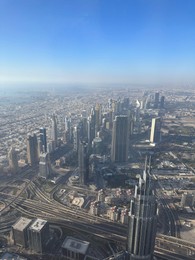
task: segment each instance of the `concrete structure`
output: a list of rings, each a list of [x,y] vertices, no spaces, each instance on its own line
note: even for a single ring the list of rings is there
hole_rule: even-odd
[[[143,174],[143,178],[140,177],[139,184],[135,187],[135,191],[134,198],[131,200],[130,207],[128,226],[128,233],[127,250],[129,254],[128,260],[153,260],[153,255],[155,243],[155,239],[157,226],[157,203],[154,195],[152,191],[151,182],[149,175],[147,172],[147,168],[146,166]]]
[[[165,96],[161,96],[160,103],[160,108],[163,109],[164,108],[165,100]]]
[[[99,190],[98,193],[97,200],[101,202],[104,202],[105,200],[105,193],[103,189]]]
[[[49,154],[47,153],[42,153],[41,155],[40,153],[39,169],[39,176],[46,179],[49,177],[50,173],[50,163]]]
[[[32,137],[30,134],[27,138],[27,156],[28,164],[32,166],[35,166],[38,162],[39,158],[38,157],[38,148],[37,137],[35,133]]]
[[[56,116],[54,115],[52,115],[52,119],[51,134],[51,141],[52,139],[54,146],[54,150],[57,146],[58,138],[57,121]]]
[[[81,240],[71,237],[67,236],[62,245],[62,249],[63,253],[67,258],[67,259],[82,260],[84,259],[87,253],[90,243],[86,241]]]
[[[74,151],[78,152],[79,148],[80,135],[79,131],[80,133],[79,129],[80,130],[78,126],[75,126],[73,130],[73,147]]]
[[[17,173],[18,171],[18,160],[17,153],[13,147],[12,146],[8,154],[8,156],[9,166],[11,170],[13,173]]]
[[[186,193],[182,194],[181,203],[181,207],[193,207],[195,203],[195,197],[193,193],[189,193],[185,192]]]
[[[99,137],[95,137],[97,138],[94,138],[92,142],[93,154],[102,154],[103,148],[102,143],[102,139]]]
[[[33,223],[28,229],[29,244],[29,248],[33,251],[39,253],[43,253],[45,249],[47,241],[49,240],[49,226],[48,222],[42,219],[36,219]]]
[[[88,151],[88,147],[87,143],[83,142],[80,142],[79,145],[78,162],[79,170],[80,180],[80,184],[85,185],[87,184],[89,171],[89,164]]]
[[[154,108],[158,108],[159,104],[159,96],[160,96],[159,92],[156,92],[154,98]]]
[[[43,152],[47,152],[47,141],[46,128],[40,128],[40,139],[42,147],[41,151]]]
[[[31,224],[32,220],[27,218],[21,217],[12,227],[12,231],[14,243],[16,245],[21,246],[25,248],[28,246],[28,237],[27,230],[30,225]]]
[[[96,104],[95,109],[95,136],[96,136],[98,131],[100,130],[101,120],[101,105],[100,104]]]
[[[159,143],[161,140],[161,118],[157,117],[159,118],[153,118],[152,121],[150,136],[150,142],[153,143]]]
[[[95,109],[93,108],[92,107],[91,112],[90,116],[87,118],[88,132],[88,143],[90,147],[92,142],[92,141],[95,137]]]
[[[111,158],[112,162],[113,162],[119,163],[126,162],[128,158],[128,152],[129,138],[128,140],[129,132],[129,124],[128,117],[126,116],[116,116],[114,121],[113,122],[112,141],[111,154]]]

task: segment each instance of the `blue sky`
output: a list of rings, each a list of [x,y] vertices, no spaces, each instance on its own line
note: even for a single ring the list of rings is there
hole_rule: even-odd
[[[37,83],[83,83],[89,84],[98,83],[163,84],[195,84],[195,0],[189,0],[0,0],[0,84]]]

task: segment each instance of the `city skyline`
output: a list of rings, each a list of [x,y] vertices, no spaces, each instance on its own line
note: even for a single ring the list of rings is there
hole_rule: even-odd
[[[186,85],[195,86],[195,78],[193,72],[195,68],[195,47],[194,43],[195,19],[193,12],[195,5],[194,1],[173,1],[163,0],[156,1],[152,0],[147,2],[143,1],[79,1],[47,1],[47,3],[38,1],[7,0],[0,1],[0,87],[12,85],[53,84],[102,84],[139,84],[143,85],[158,84],[165,86],[170,85]]]

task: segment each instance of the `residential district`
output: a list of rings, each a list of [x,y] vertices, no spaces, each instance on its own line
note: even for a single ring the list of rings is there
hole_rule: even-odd
[[[195,259],[195,117],[195,90],[188,87],[181,89],[165,89],[118,87],[107,86],[106,88],[71,87],[36,90],[1,91],[0,96],[0,237],[0,259],[127,259],[131,260],[172,259]]]

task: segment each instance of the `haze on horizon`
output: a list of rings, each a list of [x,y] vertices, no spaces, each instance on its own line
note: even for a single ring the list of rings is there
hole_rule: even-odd
[[[33,0],[0,0],[0,87],[9,85],[28,84],[74,84],[136,84],[147,85],[151,84],[190,85],[195,86],[195,13],[195,0],[151,0],[147,1],[141,0],[76,0],[49,0],[45,1]]]

